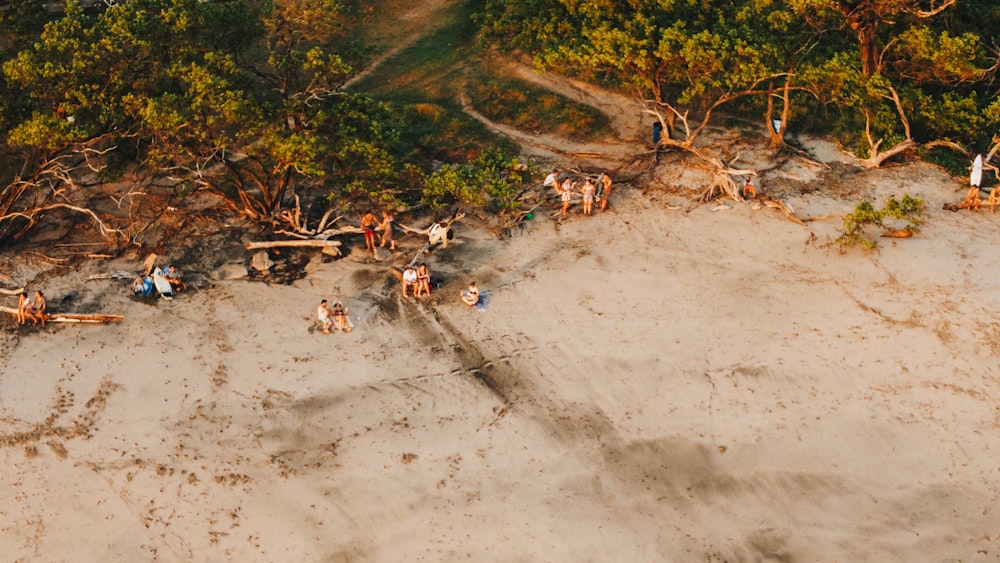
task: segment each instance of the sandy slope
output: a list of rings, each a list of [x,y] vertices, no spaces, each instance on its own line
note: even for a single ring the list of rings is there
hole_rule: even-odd
[[[926,165],[859,175],[860,191],[874,197],[909,193],[929,200],[931,217],[920,237],[884,244],[880,254],[839,253],[820,244],[836,232],[836,219],[798,226],[769,209],[699,207],[689,213],[667,209],[665,193],[618,192],[613,213],[557,223],[542,216],[511,240],[498,241],[467,223],[453,246],[428,257],[433,271],[447,282],[430,303],[403,302],[385,267],[406,261],[420,241],[404,238],[406,252],[380,264],[358,256],[309,266],[309,276],[290,286],[194,279],[202,287],[169,303],[142,304],[125,297],[124,282],[82,281],[99,266],[47,282],[53,298],[77,288],[89,304],[128,316],[122,325],[17,331],[7,324],[0,338],[0,551],[10,560],[608,561],[767,560],[839,561],[996,560],[1000,527],[996,436],[1000,425],[995,272],[996,216],[940,212],[940,201],[956,199],[955,184]],[[325,336],[308,328],[320,297],[344,299],[357,317],[355,333]],[[789,199],[802,217],[846,212],[856,203],[816,194]],[[487,310],[469,310],[455,295],[472,278],[490,295]],[[789,166],[783,173],[804,176],[810,172]]]

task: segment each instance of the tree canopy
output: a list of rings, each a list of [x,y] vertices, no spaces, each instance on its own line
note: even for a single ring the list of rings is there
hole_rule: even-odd
[[[804,128],[834,134],[856,149],[861,162],[873,166],[922,144],[943,140],[980,151],[990,143],[996,122],[998,49],[983,32],[1000,22],[1000,6],[989,2],[898,0],[752,0],[732,1],[640,0],[629,2],[580,2],[576,0],[534,0],[512,3],[489,0],[480,18],[492,43],[531,54],[539,66],[633,87],[670,133],[662,143],[688,149],[715,112],[724,107],[733,112],[761,109],[769,130],[774,126],[776,92],[782,92],[782,130],[794,119]]]

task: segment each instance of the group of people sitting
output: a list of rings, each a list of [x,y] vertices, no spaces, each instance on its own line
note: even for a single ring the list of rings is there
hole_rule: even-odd
[[[322,330],[326,334],[331,334],[331,329],[335,329],[350,333],[353,327],[350,321],[348,309],[340,302],[335,302],[331,308],[327,299],[323,299],[317,309],[317,318]]]
[[[16,317],[19,325],[27,324],[27,320],[31,320],[33,325],[40,323],[44,327],[48,318],[46,300],[42,291],[38,289],[30,299],[27,292],[22,292],[19,297],[18,307]]]
[[[415,268],[411,264],[404,268],[401,281],[402,285],[402,295],[404,299],[409,297],[410,294],[416,298],[430,295],[430,274],[429,269],[425,263],[422,263]]]
[[[187,288],[187,284],[183,279],[183,275],[175,265],[169,265],[162,275],[170,285],[173,292],[178,292]],[[151,294],[155,285],[153,279],[148,271],[145,275],[136,277],[131,285],[131,289],[134,295],[141,296]]]
[[[582,180],[567,176],[562,178],[559,169],[555,169],[544,179],[543,186],[552,188],[556,190],[562,203],[561,216],[567,216],[570,205],[573,199],[573,195],[577,190],[582,194],[583,212],[586,216],[592,214],[595,202],[597,202],[601,211],[605,211],[611,193],[613,181],[608,174],[603,173],[592,179],[588,176],[584,176]]]

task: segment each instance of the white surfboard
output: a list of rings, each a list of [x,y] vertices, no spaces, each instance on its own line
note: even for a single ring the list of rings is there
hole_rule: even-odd
[[[970,186],[977,186],[982,187],[981,180],[982,182],[983,161],[981,155],[977,155],[973,163],[972,170],[970,176]]]
[[[171,285],[164,275],[162,268],[156,267],[153,272],[153,278],[155,287],[162,297],[166,299],[172,299],[173,295],[173,290]]]

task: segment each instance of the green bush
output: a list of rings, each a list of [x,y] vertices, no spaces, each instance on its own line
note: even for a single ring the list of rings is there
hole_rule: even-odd
[[[868,234],[873,229],[891,230],[896,228],[900,222],[904,223],[898,230],[908,230],[915,234],[919,232],[919,226],[924,223],[924,215],[925,203],[921,200],[904,195],[901,201],[891,197],[880,211],[871,202],[865,201],[859,203],[852,213],[845,215],[843,222],[844,231],[835,241],[844,247],[860,245],[870,250],[877,246],[877,239]],[[888,225],[887,220],[892,222]]]

